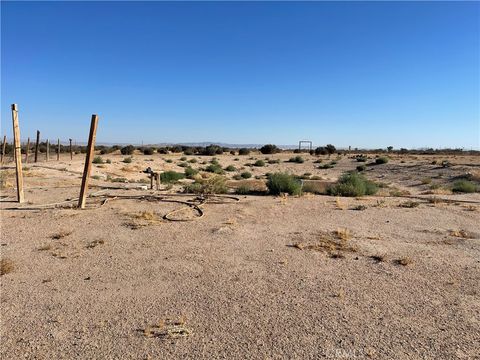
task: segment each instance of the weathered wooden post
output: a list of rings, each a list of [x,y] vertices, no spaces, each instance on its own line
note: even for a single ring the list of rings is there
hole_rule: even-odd
[[[60,139],[57,139],[57,161],[61,160],[60,159]]]
[[[18,120],[18,111],[17,104],[12,104],[11,106],[12,114],[13,130],[14,148],[16,168],[17,199],[19,203],[24,202],[23,179],[21,153],[20,132]]]
[[[26,149],[25,153],[26,155],[25,159],[25,163],[28,163],[29,159],[29,155],[30,143],[30,139],[28,136]]]
[[[72,145],[72,140],[70,137],[69,141],[70,145],[70,150],[69,148],[70,152],[70,156],[71,160],[73,160],[73,156]]]
[[[46,141],[46,161],[49,161],[49,146],[50,144],[48,138]]]
[[[3,140],[2,148],[1,159],[1,160],[2,165],[5,157],[6,147],[6,135],[4,135]]]
[[[91,124],[88,142],[87,149],[86,157],[83,174],[81,188],[78,205],[79,208],[85,208],[86,198],[88,189],[88,185],[89,181],[92,161],[94,154],[94,149],[96,137],[96,132],[98,121],[98,116],[95,114],[93,114],[91,120]]]
[[[38,160],[39,145],[40,137],[40,131],[37,130],[36,139],[35,152],[35,156],[34,158],[35,164]]]

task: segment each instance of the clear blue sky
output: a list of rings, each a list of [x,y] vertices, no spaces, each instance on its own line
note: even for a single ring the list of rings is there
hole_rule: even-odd
[[[42,137],[86,140],[91,113],[101,116],[97,137],[99,142],[145,143],[218,141],[232,143],[261,143],[294,144],[303,139],[312,140],[316,146],[332,143],[339,147],[455,147],[478,148],[480,141],[480,26],[480,2],[245,2],[51,2],[1,2],[1,50],[1,131],[11,137],[10,103],[19,103],[22,138],[34,137],[36,128],[42,130]]]

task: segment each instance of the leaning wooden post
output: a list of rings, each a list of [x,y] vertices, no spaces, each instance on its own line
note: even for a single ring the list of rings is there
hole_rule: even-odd
[[[98,116],[93,113],[91,120],[91,124],[88,142],[85,162],[80,194],[79,198],[78,207],[83,209],[85,207],[87,191],[88,191],[88,186],[90,175],[92,160],[94,153],[94,149],[96,136],[96,132],[98,120]]]
[[[18,120],[18,113],[17,104],[12,104],[11,106],[12,114],[13,128],[14,148],[16,168],[17,199],[19,203],[24,202],[23,179],[21,153],[20,132]]]
[[[2,165],[5,157],[6,147],[6,135],[4,135],[3,140],[2,148],[1,159],[1,160]]]
[[[46,161],[49,161],[49,146],[50,144],[48,138],[46,141]]]
[[[35,164],[38,160],[39,145],[40,137],[40,131],[37,130],[36,139],[35,152],[35,156],[34,158]]]
[[[26,154],[25,163],[28,163],[29,157],[30,142],[30,138],[28,136],[27,143],[25,154]]]
[[[57,161],[59,161],[60,157],[60,139],[57,139]]]
[[[70,145],[70,156],[71,160],[73,160],[73,156],[72,145],[72,140],[70,137],[69,141]]]

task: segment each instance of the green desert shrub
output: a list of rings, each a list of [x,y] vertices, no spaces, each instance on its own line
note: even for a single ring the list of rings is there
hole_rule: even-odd
[[[246,171],[244,172],[243,172],[240,174],[241,178],[246,179],[251,178],[252,176],[252,174],[250,172]]]
[[[180,162],[182,163],[178,163],[177,166],[185,168],[189,166],[189,164],[185,162]]]
[[[246,148],[240,148],[238,154],[241,155],[249,155],[250,153],[250,149]]]
[[[291,158],[290,157],[289,162],[298,163],[304,163],[304,159],[300,156],[296,156]]]
[[[187,161],[190,163],[197,163],[197,159],[193,158]]]
[[[171,159],[166,159],[165,162],[168,163],[173,163],[173,160]]]
[[[285,173],[277,172],[279,173],[273,173],[268,176],[267,185],[268,190],[270,194],[274,195],[278,195],[282,193],[287,193],[291,195],[301,195],[301,182],[292,175]]]
[[[104,161],[101,156],[97,156],[93,159],[92,163],[97,164],[103,164],[104,162]]]
[[[222,168],[218,163],[219,162],[213,162],[205,168],[205,171],[217,174],[223,174],[224,172]]]
[[[367,195],[371,195],[375,194],[378,190],[378,186],[373,182],[367,179],[361,174],[357,172],[350,172],[341,176],[337,183],[327,188],[327,194],[337,196],[344,196],[353,197]]]
[[[196,175],[198,174],[198,170],[194,169],[191,167],[186,167],[185,170],[185,176],[190,179],[191,179]]]
[[[123,159],[122,162],[125,163],[131,163],[132,161],[132,157],[127,157]]]
[[[262,160],[257,160],[253,165],[257,167],[261,167],[265,166],[265,162]]]
[[[123,147],[120,149],[122,155],[132,155],[134,153],[135,147],[132,145],[128,145]]]
[[[268,145],[265,145],[260,148],[260,152],[263,154],[272,154],[277,153],[281,151],[276,145],[270,144],[266,144]]]
[[[389,159],[386,157],[379,157],[375,159],[375,164],[384,164],[388,163]]]
[[[145,147],[143,150],[143,154],[146,155],[153,155],[154,151],[154,149],[150,147]]]
[[[278,159],[269,159],[268,162],[268,164],[276,164],[280,163],[280,160]]]
[[[222,194],[226,193],[228,189],[226,185],[226,180],[224,176],[215,175],[206,179],[200,178],[195,180],[195,182],[190,184],[186,184],[184,187],[184,193],[207,194]]]
[[[236,166],[230,165],[228,166],[224,169],[225,171],[232,172],[238,170],[234,167]]]
[[[187,161],[187,157],[183,156],[180,158],[180,161]]]
[[[329,163],[318,166],[320,167],[317,168],[322,169],[327,169],[334,168],[335,166],[335,164],[331,162]]]
[[[459,180],[453,183],[452,190],[454,192],[469,193],[473,193],[477,191],[477,185],[474,183],[470,181],[466,180]]]
[[[236,194],[241,195],[247,195],[251,193],[252,193],[252,187],[248,184],[244,184],[240,186],[239,186],[235,191]]]
[[[181,179],[183,179],[185,178],[185,174],[173,171],[166,171],[160,174],[160,178],[162,183],[174,183]]]
[[[356,168],[356,169],[358,172],[362,172],[366,170],[366,165],[362,164],[363,165],[358,165]]]

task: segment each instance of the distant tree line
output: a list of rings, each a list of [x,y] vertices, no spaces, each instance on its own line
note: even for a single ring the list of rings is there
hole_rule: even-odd
[[[103,155],[112,153],[119,150],[122,155],[131,155],[138,151],[146,155],[176,153],[183,153],[186,155],[203,155],[212,156],[227,153],[235,155],[248,155],[253,151],[259,151],[263,154],[274,154],[286,151],[292,151],[291,149],[287,150],[283,150],[273,144],[267,144],[259,148],[235,148],[223,147],[212,144],[207,146],[195,146],[177,145],[163,146],[159,147],[155,146],[114,145],[110,146],[104,145],[99,145],[95,146],[96,151]],[[355,148],[350,151],[358,154],[381,153],[403,154],[426,155],[445,154],[443,155],[456,154],[466,154],[479,155],[480,151],[472,150],[464,150],[460,148],[432,149],[434,148],[422,149],[408,149],[406,148],[394,149],[392,145],[386,148],[370,149],[361,149]],[[348,153],[347,150],[337,150],[335,146],[331,144],[318,147],[313,150],[301,149],[296,149],[292,152],[299,153],[309,153],[316,156]],[[75,153],[86,153],[86,145],[72,145],[72,151]],[[39,153],[45,153],[47,148],[46,140],[39,143]],[[5,150],[5,154],[13,154],[13,144],[7,142]],[[68,153],[70,150],[70,145],[60,144],[60,153]],[[57,152],[57,143],[50,143],[50,153],[53,154]],[[35,152],[35,143],[30,143],[30,153]],[[22,144],[22,153],[25,154],[26,144]]]

